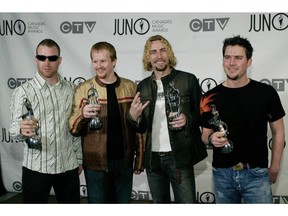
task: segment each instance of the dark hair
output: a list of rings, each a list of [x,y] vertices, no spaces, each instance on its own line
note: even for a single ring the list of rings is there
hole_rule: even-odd
[[[253,52],[253,48],[251,44],[247,38],[244,38],[239,35],[224,39],[223,43],[223,47],[222,52],[224,58],[226,47],[229,46],[233,46],[237,45],[242,47],[245,48],[246,58],[249,60],[252,56]]]
[[[152,66],[150,60],[150,51],[152,42],[157,41],[159,41],[158,40],[162,42],[168,53],[169,63],[169,64],[171,67],[175,67],[177,63],[177,60],[174,53],[171,45],[167,39],[160,35],[155,35],[153,36],[152,36],[147,40],[145,45],[144,48],[143,57],[142,62],[143,60],[143,66],[145,71],[150,71],[152,70]]]
[[[46,39],[42,40],[37,46],[36,49],[36,55],[38,54],[38,50],[39,46],[46,46],[52,48],[52,47],[56,47],[58,51],[58,56],[60,56],[60,48],[59,46],[54,40],[50,39]]]
[[[90,57],[92,61],[92,52],[94,51],[105,50],[109,51],[110,55],[110,57],[112,61],[117,60],[117,56],[115,47],[111,44],[107,42],[103,41],[101,42],[95,43],[92,47],[90,51]]]

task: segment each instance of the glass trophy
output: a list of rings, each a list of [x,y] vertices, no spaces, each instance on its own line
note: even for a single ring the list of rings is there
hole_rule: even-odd
[[[88,98],[89,104],[98,104],[98,99],[99,95],[97,91],[94,87],[94,85],[91,81],[90,85],[90,89],[88,91]],[[89,123],[90,130],[91,129],[96,130],[101,128],[102,127],[102,123],[98,116],[97,116],[93,118],[92,118]]]
[[[181,111],[180,98],[180,94],[179,90],[174,87],[174,85],[173,81],[169,83],[169,86],[167,94],[167,100],[170,108],[169,121],[174,121],[172,120],[176,118],[180,115]],[[169,125],[169,128],[172,130],[179,130],[183,127],[172,127],[172,125]]]
[[[42,149],[42,144],[40,136],[38,134],[39,127],[37,127],[35,131],[36,134],[34,136],[28,137],[25,140],[28,146],[28,148],[35,149],[39,150],[40,152]],[[34,115],[31,103],[30,102],[28,99],[29,98],[24,98],[23,109],[23,113],[26,113],[22,115],[22,119],[29,119],[33,120],[34,116]]]
[[[224,136],[226,139],[229,132],[228,133],[228,128],[227,124],[220,119],[220,117],[219,113],[216,109],[216,107],[213,103],[210,107],[211,107],[213,116],[214,116],[213,118],[209,120],[209,123],[215,125],[219,131],[224,133]],[[221,153],[229,153],[233,151],[234,145],[233,147],[233,142],[231,140],[227,139],[227,144],[220,149],[221,151]]]

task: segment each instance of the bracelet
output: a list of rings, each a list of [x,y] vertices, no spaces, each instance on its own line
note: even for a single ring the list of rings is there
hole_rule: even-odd
[[[208,140],[207,146],[208,145],[212,145],[211,138],[212,134],[215,134],[214,133],[213,131],[210,135],[209,133]]]

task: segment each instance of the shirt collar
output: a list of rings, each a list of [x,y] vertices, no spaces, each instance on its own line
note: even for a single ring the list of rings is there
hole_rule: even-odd
[[[35,78],[37,83],[39,87],[40,88],[42,88],[46,83],[46,85],[50,85],[50,83],[49,83],[40,75],[39,71],[35,74]],[[55,85],[55,86],[58,85],[62,85],[64,78],[60,75],[58,73],[57,77],[58,75],[58,81]]]

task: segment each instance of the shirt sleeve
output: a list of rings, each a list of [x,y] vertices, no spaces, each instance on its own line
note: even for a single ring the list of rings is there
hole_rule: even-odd
[[[269,122],[273,122],[285,116],[285,111],[283,107],[279,96],[276,90],[271,86],[268,86],[273,90],[269,91],[272,92],[269,94],[270,96],[269,109],[268,113],[269,112],[267,117]]]
[[[73,148],[77,158],[78,164],[83,164],[82,148],[81,141],[81,137],[73,137]]]
[[[26,95],[22,87],[17,87],[19,88],[16,88],[12,95],[10,105],[10,122],[9,133],[12,140],[19,141],[24,141],[25,139],[25,137],[24,136],[20,134],[20,127],[19,123],[22,119],[23,111],[22,112],[24,97],[25,99]]]
[[[88,102],[87,98],[87,93],[84,93],[82,89],[78,86],[77,86],[75,91],[73,100],[72,105],[72,111],[71,115],[69,119],[69,128],[72,135],[76,136],[80,136],[80,132],[83,127],[86,126],[89,119],[85,119],[83,115],[83,108]]]

